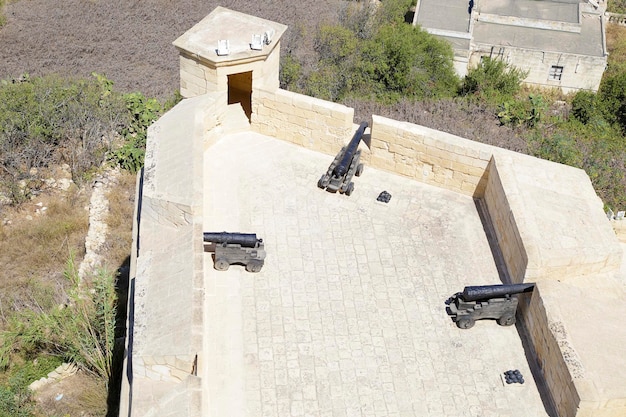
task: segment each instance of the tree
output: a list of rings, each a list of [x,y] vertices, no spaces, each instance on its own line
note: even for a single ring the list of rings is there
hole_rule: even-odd
[[[406,24],[388,24],[382,26],[374,38],[364,43],[357,71],[364,75],[363,83],[370,84],[372,89],[376,92],[379,98],[395,101],[402,96],[418,99],[438,97],[449,97],[454,94],[458,84],[458,80],[452,64],[453,54],[451,47],[444,41],[440,40],[420,29]],[[365,90],[369,87],[361,83],[361,89]]]
[[[622,132],[626,134],[626,72],[621,72],[616,74],[610,75],[604,78],[599,89],[597,99],[597,104],[605,119],[610,123],[619,127]]]

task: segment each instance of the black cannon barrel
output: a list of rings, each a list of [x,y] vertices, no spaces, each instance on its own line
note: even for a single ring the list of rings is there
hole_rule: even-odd
[[[494,298],[503,297],[507,295],[510,295],[533,291],[535,283],[527,283],[525,284],[492,285],[480,286],[469,286],[465,287],[461,295],[461,298],[466,301],[476,301]]]
[[[222,232],[203,232],[203,238],[205,242],[212,242],[218,244],[237,244],[243,247],[254,248],[259,240],[255,234],[234,233]]]
[[[343,155],[341,160],[338,165],[334,168],[333,172],[333,176],[337,178],[342,177],[345,175],[351,163],[353,157],[356,151],[361,140],[365,130],[368,126],[368,122],[362,122],[349,143],[346,147]]]

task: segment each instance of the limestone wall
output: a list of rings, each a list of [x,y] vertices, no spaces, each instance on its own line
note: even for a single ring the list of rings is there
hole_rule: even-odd
[[[191,54],[187,51],[180,50],[179,60],[180,66],[180,92],[183,97],[188,98],[208,93],[221,92],[228,92],[228,75],[252,71],[252,85],[257,88],[272,90],[279,88],[279,61],[280,41],[273,46],[272,53],[264,60],[257,59],[244,63],[239,62],[235,65],[222,65],[218,66],[200,57]]]
[[[583,89],[597,91],[600,83],[607,60],[606,56],[593,56],[569,54],[519,48],[503,47],[501,56],[507,62],[524,71],[529,71],[523,82],[528,84],[546,87],[557,87],[566,93],[573,92]],[[476,66],[480,61],[481,56],[490,56],[492,45],[476,45],[476,49],[470,58],[470,66]],[[555,65],[563,67],[563,72],[560,80],[549,80],[550,68]]]
[[[519,308],[525,329],[532,343],[537,364],[548,388],[549,388],[553,405],[560,416],[576,416],[580,402],[580,398],[573,381],[573,375],[563,355],[568,355],[569,362],[579,370],[581,364],[567,339],[564,324],[550,315],[550,309],[545,306],[542,298],[543,286],[538,285],[531,295],[524,297],[524,302],[520,302]]]
[[[130,416],[159,415],[158,410],[179,400],[172,397],[156,400],[153,391],[141,388],[151,383],[167,392],[178,392],[179,383],[187,384],[196,372],[198,356],[203,347],[203,244],[202,240],[203,142],[208,122],[216,123],[217,117],[207,117],[216,103],[209,95],[181,102],[149,128],[144,169],[140,179],[134,226],[135,236],[131,262],[128,332],[124,378],[122,383],[121,414]],[[183,397],[202,395],[200,390],[192,391],[184,390]],[[199,414],[176,414],[182,416]]]
[[[373,167],[397,173],[419,181],[471,196],[482,196],[486,185],[486,169],[492,154],[495,148],[411,123],[397,121],[374,115],[371,130],[371,152],[365,153],[364,159]]]
[[[497,166],[495,159],[492,159],[488,168],[488,180],[484,196],[485,203],[488,209],[492,223],[498,242],[499,247],[505,262],[512,283],[523,283],[525,277],[529,260],[524,243],[520,234],[517,223],[516,214],[511,208],[508,199],[516,197],[512,194],[507,194],[504,189]],[[517,213],[518,218],[521,213]]]
[[[354,134],[353,120],[354,110],[345,106],[280,89],[270,90],[254,88],[252,99],[252,113],[251,127],[257,132],[296,144],[314,150],[333,155],[337,153],[341,148]]]

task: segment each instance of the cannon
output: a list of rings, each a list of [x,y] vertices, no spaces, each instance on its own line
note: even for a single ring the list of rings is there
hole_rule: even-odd
[[[518,301],[517,294],[532,292],[534,288],[535,283],[528,283],[524,284],[495,285],[477,286],[468,286],[464,288],[463,292],[456,293],[446,301],[446,311],[459,328],[466,329],[473,327],[476,320],[483,319],[496,319],[498,324],[502,326],[509,326],[515,324],[516,320],[516,312]]]
[[[259,272],[264,264],[266,254],[263,241],[254,234],[219,232],[203,232],[203,238],[204,242],[210,244],[209,251],[214,251],[214,269],[221,271],[227,271],[232,264],[240,264],[245,266],[246,271],[251,272]]]
[[[362,122],[349,143],[340,150],[330,165],[326,173],[322,175],[318,182],[318,187],[334,193],[338,192],[350,196],[355,187],[352,181],[353,176],[360,176],[364,167],[360,160],[361,151],[357,148],[362,139],[365,130],[368,126],[368,122]],[[369,147],[369,140],[363,139],[364,143]]]

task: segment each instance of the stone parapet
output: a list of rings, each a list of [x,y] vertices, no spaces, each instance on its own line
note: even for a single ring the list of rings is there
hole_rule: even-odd
[[[411,123],[397,121],[379,116],[372,115],[371,153],[365,154],[364,160],[368,160],[371,166],[396,173],[426,183],[470,196],[482,196],[486,185],[486,169],[495,148]]]
[[[342,105],[279,89],[274,91],[254,89],[252,99],[252,105],[253,111],[251,123],[251,127],[254,131],[299,145],[306,148],[332,155],[336,154],[351,137],[355,130],[353,122],[354,110]]]
[[[588,279],[581,279],[564,282],[549,280],[539,282],[531,297],[525,297],[525,301],[520,303],[520,311],[524,325],[533,347],[538,366],[549,390],[558,415],[564,417],[616,417],[626,415],[626,388],[621,377],[626,371],[626,365],[623,360],[623,348],[626,338],[621,330],[621,317],[615,312],[622,308],[626,295],[622,285],[609,275],[597,275]]]
[[[216,103],[215,97],[206,95],[182,101],[149,128],[144,169],[139,179],[137,205],[133,229],[135,233],[131,263],[128,331],[124,379],[122,383],[121,413],[131,416],[160,415],[174,415],[166,411],[171,404],[177,402],[173,398],[188,398],[192,393],[182,389],[197,370],[197,359],[203,349],[203,327],[204,277],[202,230],[203,226],[202,195],[203,191],[203,156],[205,132],[215,127],[218,117],[208,117]],[[181,392],[168,400],[156,399],[153,392],[144,388],[151,385],[167,387],[167,391]],[[189,409],[189,413],[175,415],[199,416],[201,409]]]

